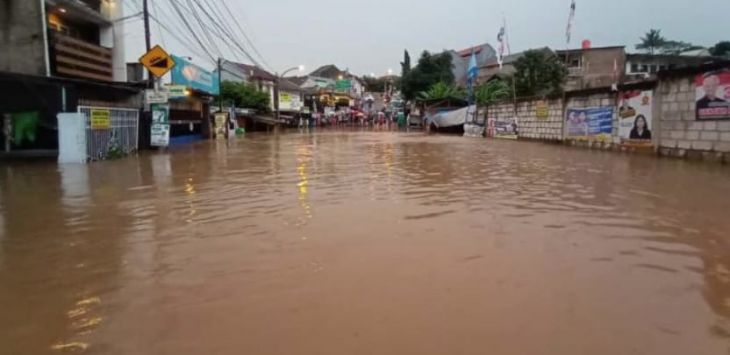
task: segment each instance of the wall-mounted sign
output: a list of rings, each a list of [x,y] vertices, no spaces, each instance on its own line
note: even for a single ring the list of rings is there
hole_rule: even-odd
[[[619,122],[619,136],[624,140],[634,140],[651,141],[652,137],[652,113],[653,95],[652,91],[642,91],[641,90],[622,92],[620,95],[620,101],[618,110]]]
[[[177,64],[172,70],[172,85],[181,85],[213,95],[219,95],[218,75],[204,69],[196,65],[191,63],[183,58],[172,55],[172,57]]]
[[[292,99],[290,94],[285,92],[281,92],[279,96],[280,98],[280,102],[283,103],[287,103],[291,102]]]
[[[169,105],[163,104],[152,104],[150,107],[152,113],[151,136],[151,146],[166,147],[169,145],[170,137],[169,110]]]
[[[110,110],[106,109],[91,109],[90,114],[90,124],[92,130],[106,130],[111,128],[111,120],[110,116],[111,116]]]
[[[167,92],[163,91],[156,91],[152,89],[146,89],[145,92],[145,101],[147,105],[156,104],[164,104],[168,102],[169,98]]]
[[[730,70],[721,70],[723,71],[708,72],[697,76],[695,80],[696,94],[696,116],[697,120],[723,120],[730,119]]]
[[[215,135],[217,139],[221,139],[225,138],[226,123],[228,119],[228,114],[226,113],[215,113],[214,116],[214,121],[215,125],[214,129]]]
[[[188,91],[186,86],[182,85],[166,85],[166,90],[169,98],[172,99],[184,98],[188,96],[187,95]]]
[[[347,91],[351,89],[352,85],[351,81],[349,80],[337,80],[336,82],[335,89],[338,91]]]
[[[613,127],[613,119],[614,107],[598,107],[592,108],[568,109],[566,114],[567,138],[607,140],[611,138]]]
[[[549,116],[549,107],[547,102],[543,101],[538,101],[536,105],[536,118],[542,120],[547,120]]]

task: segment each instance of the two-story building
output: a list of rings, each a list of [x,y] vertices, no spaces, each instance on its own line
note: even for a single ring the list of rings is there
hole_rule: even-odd
[[[302,103],[302,91],[299,85],[295,84],[284,78],[277,78],[277,76],[265,70],[253,65],[224,61],[222,64],[222,75],[221,80],[226,81],[239,82],[253,85],[260,91],[266,93],[269,97],[269,108],[272,112],[277,108],[276,103],[278,99],[278,110],[285,112],[297,112],[301,109]]]
[[[0,102],[0,112],[3,133],[0,137],[5,150],[22,154],[26,151],[45,151],[51,154],[58,148],[58,124],[57,117],[58,113],[85,112],[98,108],[110,111],[112,121],[118,119],[125,122],[123,132],[118,124],[106,129],[92,129],[94,135],[106,139],[124,134],[131,150],[137,148],[137,132],[139,120],[129,120],[128,117],[136,117],[142,106],[142,86],[126,83],[126,72],[123,21],[123,2],[119,0],[5,0],[0,3],[0,86],[5,97]],[[12,138],[22,136],[27,139]]]
[[[626,59],[626,54],[623,46],[612,46],[608,47],[582,48],[581,49],[559,50],[555,52],[568,68],[568,75],[565,86],[565,90],[569,91],[601,87],[609,87],[615,84],[622,82],[624,75],[624,70]]]
[[[498,59],[495,57],[488,59],[480,68],[477,81],[480,83],[486,82],[498,77],[501,78],[506,78],[516,73],[515,64],[519,59],[523,57],[526,51],[506,55],[502,59],[502,65],[500,66]],[[536,49],[533,51],[539,51],[546,55],[550,55],[554,56],[555,54],[552,50],[547,47]]]
[[[123,21],[117,21],[123,15],[123,2],[119,0],[47,0],[41,1],[19,0],[7,0],[4,10],[0,12],[0,42],[0,71],[34,75],[54,76],[105,81],[126,81],[126,67],[124,55],[124,36]]]
[[[627,80],[638,80],[655,79],[658,72],[665,70],[671,70],[690,67],[696,67],[704,64],[709,61],[712,61],[713,57],[701,55],[679,55],[653,54],[627,54],[625,70]]]

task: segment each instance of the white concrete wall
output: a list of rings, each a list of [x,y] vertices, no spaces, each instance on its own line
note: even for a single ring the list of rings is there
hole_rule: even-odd
[[[123,5],[123,0],[101,1],[101,14],[110,21],[115,23],[111,26],[100,28],[100,45],[106,47],[112,48],[113,81],[123,82],[127,80],[125,52],[124,29],[124,25],[123,21],[114,22],[124,16]]]

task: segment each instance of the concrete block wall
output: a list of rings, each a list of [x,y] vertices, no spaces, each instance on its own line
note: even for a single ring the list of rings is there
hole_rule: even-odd
[[[504,102],[506,103],[501,103],[496,105],[492,105],[488,107],[488,117],[496,120],[507,119],[512,119],[515,115],[515,107],[513,103],[509,102]]]
[[[47,75],[46,54],[46,40],[44,32],[44,20],[42,2],[34,0],[6,0],[0,2],[0,71],[15,73],[37,75]]]
[[[696,94],[693,74],[680,77],[670,78],[661,80],[656,91],[657,95],[655,111],[655,119],[659,124],[659,131],[658,149],[660,154],[681,157],[694,157],[730,160],[730,121],[698,121],[695,116]]]
[[[519,137],[525,139],[548,140],[561,140],[563,128],[563,109],[562,100],[547,100],[549,111],[548,119],[538,119],[536,113],[538,101],[528,101],[518,102],[516,106],[512,103],[502,103],[490,106],[489,109],[488,117],[498,120],[503,119],[510,119],[517,116],[519,129]]]
[[[520,138],[555,141],[563,139],[563,123],[564,109],[562,100],[545,100],[548,106],[548,118],[537,118],[537,108],[539,101],[531,101],[519,102],[517,105],[517,112],[519,119],[519,134]]]

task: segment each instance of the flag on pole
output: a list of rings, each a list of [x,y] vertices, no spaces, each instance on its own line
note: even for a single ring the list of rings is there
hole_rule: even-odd
[[[473,88],[475,83],[478,76],[479,68],[478,69],[476,54],[474,48],[472,48],[472,52],[470,60],[468,66],[467,82],[469,90],[469,94],[470,102],[473,97]]]
[[[619,73],[618,62],[616,58],[614,58],[613,77],[612,90],[614,91],[618,91]]]
[[[474,49],[472,49],[472,52],[470,60],[468,66],[468,80],[473,83],[476,79],[478,75],[479,69],[477,64],[477,60],[476,55]]]
[[[576,5],[575,0],[572,0],[571,4],[569,17],[567,26],[566,31],[566,43],[569,44],[571,40],[572,30],[574,20],[575,16]]]
[[[497,39],[500,45],[499,44],[498,63],[501,70],[503,66],[504,53],[506,51],[508,55],[510,54],[509,41],[507,34],[506,25],[506,20],[503,19],[503,25],[500,30],[497,36]]]

